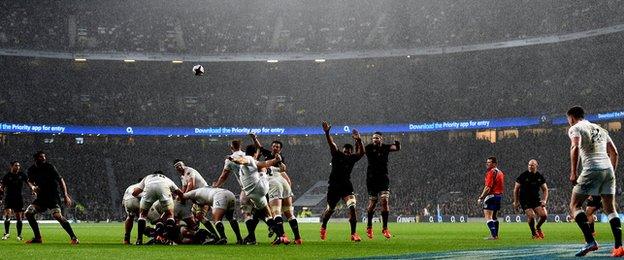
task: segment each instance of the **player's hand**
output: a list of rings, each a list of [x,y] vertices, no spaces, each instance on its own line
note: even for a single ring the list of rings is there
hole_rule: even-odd
[[[33,186],[32,189],[32,195],[35,195],[36,196],[39,191],[39,190],[38,186]]]
[[[249,137],[253,138],[251,139],[256,139],[257,137],[256,133],[252,132],[251,132],[247,135],[249,135]]]
[[[515,200],[512,204],[514,209],[518,209],[519,207],[519,203],[516,201]]]
[[[67,195],[65,197],[65,204],[67,208],[68,206],[68,208],[72,206],[72,202],[73,202],[71,198]]]
[[[569,179],[572,184],[575,185],[577,184],[577,177],[575,173],[571,173],[570,176],[570,178]]]
[[[276,154],[275,155],[275,159],[276,159],[278,164],[282,162],[282,158],[280,154],[278,153]]]
[[[328,122],[324,121],[323,120],[322,125],[323,129],[325,133],[329,133],[330,129],[331,131],[331,126]]]
[[[541,200],[540,203],[542,207],[545,207],[547,203],[545,200]]]
[[[212,185],[212,187],[217,188],[218,186],[217,187],[217,182],[213,182]]]
[[[479,198],[477,201],[477,202],[479,205],[483,203],[483,199]]]
[[[352,138],[355,140],[361,140],[361,137],[358,130],[357,129],[353,129],[352,132]]]

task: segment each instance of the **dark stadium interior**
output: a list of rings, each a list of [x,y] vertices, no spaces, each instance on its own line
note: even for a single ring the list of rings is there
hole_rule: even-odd
[[[439,55],[335,60],[319,63],[310,61],[250,62],[205,62],[206,75],[197,78],[190,73],[193,63],[98,61],[75,62],[71,60],[0,55],[0,122],[106,126],[319,126],[324,119],[336,124],[383,124],[532,116],[562,116],[571,105],[581,105],[590,113],[620,111],[624,106],[624,32],[559,43]],[[607,27],[624,23],[624,1],[479,1],[408,1],[402,2],[360,1],[358,8],[346,8],[348,1],[333,1],[327,4],[295,1],[249,1],[244,5],[228,1],[107,1],[25,1],[0,1],[0,49],[80,53],[169,53],[207,55],[226,53],[298,53],[307,54],[404,48],[457,46],[563,34]],[[481,215],[476,199],[482,186],[487,156],[498,156],[501,170],[507,174],[503,214],[512,214],[511,194],[515,177],[525,170],[529,159],[536,158],[552,192],[547,209],[553,213],[566,213],[572,186],[569,182],[569,141],[565,126],[546,124],[528,128],[497,129],[495,139],[482,138],[477,131],[387,134],[387,142],[397,139],[404,143],[401,151],[390,155],[391,205],[393,215],[419,215],[426,206],[431,213],[439,203],[443,214]],[[210,184],[219,176],[232,137],[166,137],[84,136],[84,144],[76,144],[75,136],[61,135],[1,133],[0,138],[0,166],[16,160],[29,167],[33,152],[44,149],[66,180],[72,197],[86,209],[69,211],[71,216],[87,220],[124,219],[120,200],[124,189],[138,178],[160,169],[179,182],[171,162],[179,157],[198,170]],[[329,150],[322,136],[260,136],[266,146],[273,139],[283,139],[295,196],[302,194],[318,181],[327,181],[331,167]],[[366,159],[356,164],[352,177],[358,199],[358,213],[364,213],[366,197],[365,176]],[[603,122],[620,151],[624,151],[621,120]],[[225,188],[239,192],[235,180],[228,180]],[[338,136],[337,143],[352,142],[348,136]],[[322,212],[324,202],[313,208],[316,215]],[[142,9],[147,2],[153,7],[148,13]]]

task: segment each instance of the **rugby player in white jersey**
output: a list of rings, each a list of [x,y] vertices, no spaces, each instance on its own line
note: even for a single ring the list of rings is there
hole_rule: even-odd
[[[208,185],[205,180],[197,170],[186,165],[182,160],[176,159],[174,162],[174,166],[176,171],[180,176],[182,186],[180,190],[184,193],[198,188],[207,187]],[[208,231],[212,233],[215,237],[217,234],[215,229],[211,222],[205,217],[207,212],[205,208],[199,207],[198,205],[182,204],[179,200],[175,200],[175,205],[176,211],[179,208],[184,208],[184,211],[192,212],[193,216],[206,227]]]
[[[602,200],[603,211],[608,217],[614,239],[614,247],[612,251],[612,257],[624,257],[624,250],[622,246],[621,225],[619,216],[617,212],[614,197],[616,189],[615,171],[618,161],[618,152],[607,131],[599,126],[584,119],[585,113],[581,107],[573,107],[567,111],[567,119],[570,126],[568,133],[571,143],[570,156],[571,160],[570,169],[570,180],[574,186],[572,193],[570,207],[571,213],[582,232],[587,243],[575,256],[583,256],[590,252],[598,249],[598,245],[592,235],[587,216],[582,209],[583,202],[590,196],[601,196]],[[582,173],[577,176],[579,157],[582,165]]]
[[[260,151],[260,155],[264,156],[265,160],[274,159],[276,154],[280,154],[282,157],[282,161],[279,165],[270,167],[267,172],[269,183],[269,204],[276,223],[279,227],[283,225],[283,220],[282,213],[286,218],[294,234],[295,244],[299,245],[303,243],[299,231],[298,223],[294,213],[294,209],[292,205],[293,197],[292,188],[291,190],[292,183],[290,178],[287,173],[287,166],[284,162],[284,158],[282,154],[283,143],[277,140],[273,141],[271,145],[271,150],[264,149],[256,134],[252,132],[249,135],[252,139],[256,148]],[[285,234],[283,239],[285,242],[289,242],[287,237]]]
[[[208,187],[203,187],[184,193],[184,198],[189,200],[201,207],[208,207],[212,213],[212,219],[215,223],[215,226],[219,236],[219,238],[216,244],[227,244],[227,239],[222,221],[224,217],[228,220],[237,238],[237,244],[242,244],[243,240],[240,233],[240,229],[237,221],[234,217],[235,206],[236,202],[235,195],[230,191],[225,189]]]
[[[138,198],[132,195],[135,188],[139,187],[139,183],[135,183],[137,184],[130,185],[124,192],[122,204],[125,210],[127,216],[125,222],[125,231],[123,243],[126,244],[130,244],[130,234],[132,230],[133,226],[134,219],[139,215],[140,207],[140,201],[141,193]],[[137,181],[139,182],[142,180],[140,179]]]
[[[238,175],[238,179],[245,196],[253,205],[256,210],[256,214],[262,214],[266,223],[278,235],[272,244],[279,244],[284,242],[282,229],[277,227],[271,213],[266,196],[268,192],[268,180],[262,170],[271,166],[275,166],[281,162],[281,157],[278,153],[275,159],[260,162],[255,159],[258,155],[258,149],[253,145],[246,146],[245,156],[228,157],[226,165],[224,170],[214,186],[219,188],[226,181],[230,173],[234,173]],[[253,230],[249,230],[249,238],[254,240],[250,242],[255,242],[255,234],[253,234]]]
[[[172,193],[182,197],[183,194],[176,184],[172,180],[165,176],[162,171],[156,171],[153,173],[143,178],[139,184],[134,190],[132,194],[133,196],[138,198],[143,191],[144,193],[140,200],[140,213],[138,221],[138,235],[136,243],[138,245],[142,245],[143,243],[142,237],[144,233],[146,224],[146,218],[152,205],[157,201],[166,209],[163,217],[166,219],[165,224],[169,232],[174,233],[176,228],[175,221],[173,217],[174,213],[174,203]]]

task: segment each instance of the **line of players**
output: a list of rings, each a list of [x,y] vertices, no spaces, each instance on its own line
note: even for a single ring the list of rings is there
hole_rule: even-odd
[[[269,227],[269,236],[277,235],[271,244],[290,244],[283,226],[285,217],[293,231],[296,245],[302,243],[297,221],[294,215],[292,201],[291,181],[287,173],[287,167],[281,154],[283,144],[275,140],[271,145],[271,150],[264,149],[254,133],[249,135],[255,144],[247,146],[243,153],[240,141],[233,141],[230,146],[232,153],[225,159],[223,171],[217,180],[210,187],[197,171],[185,165],[183,161],[175,160],[174,165],[181,178],[182,188],[179,188],[161,172],[156,172],[143,178],[140,182],[127,188],[124,197],[123,204],[127,213],[124,243],[129,244],[134,217],[138,216],[138,235],[136,244],[143,244],[143,234],[153,237],[150,243],[178,243],[227,244],[227,239],[222,222],[224,217],[229,221],[239,244],[256,244],[255,230],[260,221],[264,221]],[[329,133],[331,126],[326,122],[322,122],[332,157],[332,171],[330,175],[327,200],[328,206],[323,214],[320,234],[322,241],[327,238],[327,224],[338,202],[342,199],[350,210],[351,240],[357,242],[362,240],[355,231],[357,220],[355,210],[356,202],[350,175],[354,165],[364,154],[368,154],[367,185],[369,193],[367,236],[373,239],[372,220],[376,204],[380,199],[382,208],[382,234],[389,239],[391,235],[387,227],[389,210],[389,183],[387,165],[389,152],[400,150],[400,144],[397,140],[391,145],[384,145],[382,134],[377,132],[372,136],[373,142],[364,149],[359,133],[353,129],[352,137],[356,142],[356,154],[351,144],[345,144],[340,152]],[[234,218],[235,200],[233,192],[220,188],[231,174],[235,175],[241,189],[240,198],[241,208],[248,234],[244,239],[241,235],[238,223]],[[205,216],[210,209],[214,226]],[[148,220],[157,228],[145,229]],[[206,229],[198,229],[201,222]],[[260,156],[264,157],[264,161],[259,161]],[[175,201],[172,195],[176,195]]]

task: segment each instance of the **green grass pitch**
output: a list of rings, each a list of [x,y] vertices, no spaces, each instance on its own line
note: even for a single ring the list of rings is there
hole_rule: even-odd
[[[328,227],[328,239],[322,242],[319,237],[319,224],[301,224],[300,227],[304,241],[302,246],[289,245],[271,246],[265,232],[267,226],[261,225],[258,229],[259,244],[254,246],[240,246],[232,244],[219,246],[180,245],[174,246],[130,246],[121,244],[123,233],[123,223],[96,224],[88,223],[72,224],[82,244],[75,246],[70,245],[67,235],[58,224],[44,224],[40,226],[45,244],[30,245],[16,241],[15,224],[11,224],[11,236],[9,240],[0,241],[0,259],[131,259],[179,259],[191,257],[208,256],[218,259],[316,259],[409,255],[424,253],[487,249],[510,249],[531,246],[574,245],[580,247],[583,239],[575,223],[546,223],[543,228],[546,238],[542,240],[532,240],[526,223],[501,223],[500,241],[483,241],[488,234],[485,224],[480,222],[464,223],[390,223],[390,229],[395,237],[387,240],[381,236],[380,223],[375,223],[375,237],[371,241],[365,236],[364,225],[358,223],[358,230],[363,239],[360,243],[349,242],[348,223],[330,223]],[[599,250],[608,250],[613,239],[608,224],[597,223],[596,228],[598,235],[597,240],[605,246]],[[31,238],[32,232],[26,223],[24,229],[24,240]],[[226,222],[230,243],[233,243],[233,235]],[[136,224],[131,240],[136,239]],[[241,225],[243,236],[246,229]],[[285,227],[288,233],[291,228]]]

